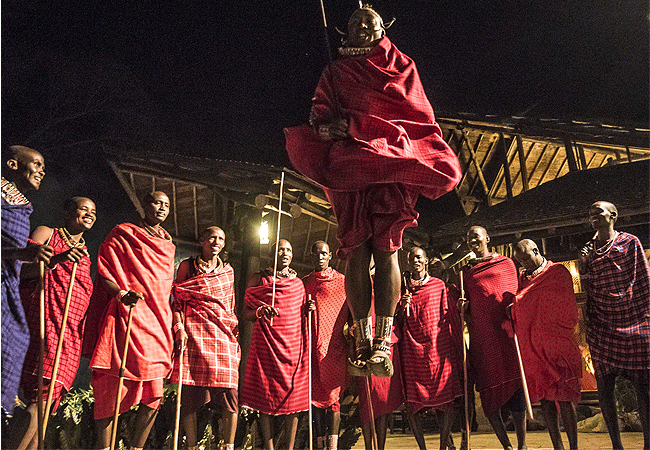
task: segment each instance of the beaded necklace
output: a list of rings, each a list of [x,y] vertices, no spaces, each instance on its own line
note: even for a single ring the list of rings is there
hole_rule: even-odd
[[[541,273],[544,269],[546,266],[548,262],[546,258],[542,256],[543,260],[542,263],[534,270],[529,274],[525,271],[524,274],[526,279],[531,279],[535,277]]]
[[[9,181],[2,177],[1,182],[1,189],[2,197],[11,205],[24,205],[29,203],[29,201],[17,188],[13,183]]]
[[[426,274],[424,277],[417,280],[412,278],[409,279],[409,283],[410,287],[420,287],[424,285],[428,282],[430,278],[429,274]]]
[[[202,274],[206,274],[210,273],[215,272],[221,267],[222,263],[221,259],[217,256],[217,261],[213,262],[211,261],[205,262],[199,254],[194,261],[194,265],[197,273]]]
[[[339,54],[343,56],[357,56],[366,55],[374,48],[372,47],[340,47],[338,50]]]
[[[144,228],[147,233],[154,237],[165,239],[171,242],[172,240],[171,236],[164,228],[160,227],[156,228],[149,225],[143,220],[140,223],[141,227]]]
[[[85,246],[85,241],[81,235],[78,241],[74,241],[69,231],[64,227],[56,229],[59,235],[66,244],[71,248],[77,247],[81,247]]]
[[[290,267],[286,267],[280,271],[276,271],[276,278],[293,278],[297,276],[297,272],[291,268]],[[273,269],[274,268],[270,267],[269,268],[265,270],[267,271],[269,275],[273,273]]]
[[[605,254],[610,250],[613,245],[614,241],[619,234],[620,233],[616,231],[613,238],[606,241],[606,243],[602,246],[598,248],[595,247],[596,240],[594,238],[593,243],[594,251],[597,255],[601,256]]]

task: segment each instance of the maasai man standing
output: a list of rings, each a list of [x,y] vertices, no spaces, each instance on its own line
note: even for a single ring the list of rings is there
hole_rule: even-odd
[[[578,322],[578,313],[571,273],[562,265],[546,260],[533,240],[525,239],[515,244],[514,257],[524,268],[519,277],[519,290],[511,311],[521,353],[531,403],[541,402],[542,410],[554,449],[564,449],[561,436],[556,401],[559,406],[570,449],[577,450],[577,420],[574,406],[580,399],[580,380],[582,373],[581,353],[574,335],[575,327]]]
[[[348,362],[351,375],[364,376],[369,372],[377,376],[391,376],[393,369],[389,355],[393,315],[400,296],[400,274],[397,251],[402,246],[402,235],[405,228],[417,225],[418,214],[414,209],[419,193],[434,199],[454,189],[461,176],[458,159],[443,139],[430,104],[425,94],[414,62],[398,50],[385,35],[386,28],[380,16],[366,4],[351,14],[341,56],[324,70],[314,95],[310,120],[312,128],[305,126],[286,129],[287,150],[292,163],[299,172],[322,185],[337,217],[338,227],[339,253],[348,260],[345,273],[347,299],[355,323],[356,355]],[[370,263],[373,258],[375,265],[374,291],[376,322],[374,341],[369,318],[373,291],[373,281],[370,275]]]
[[[26,195],[38,189],[45,174],[45,165],[43,157],[38,151],[22,146],[11,146],[3,150],[3,159],[1,187],[2,196],[1,205],[2,210],[1,231],[2,238],[1,245],[2,254],[1,299],[2,303],[1,362],[2,416],[13,414],[23,364],[29,344],[30,335],[19,293],[19,281],[22,261],[42,261],[47,265],[53,253],[52,248],[46,245],[28,245],[30,226],[29,218],[33,208]]]
[[[294,445],[298,422],[298,413],[309,409],[306,310],[306,298],[303,282],[290,267],[292,259],[292,245],[286,240],[280,238],[277,251],[273,250],[272,255],[277,261],[277,271],[274,275],[272,267],[254,275],[249,281],[245,296],[244,316],[249,320],[255,321],[252,333],[251,342],[241,394],[240,405],[259,411],[260,415],[260,425],[264,448],[268,450],[273,450],[274,446],[273,437],[272,416],[284,416],[285,442],[284,448],[292,450]],[[275,298],[272,297],[275,276]]]
[[[175,246],[171,241],[171,236],[160,226],[169,213],[170,203],[166,193],[155,191],[142,198],[144,216],[139,225],[125,223],[115,226],[99,249],[98,270],[85,329],[83,354],[91,356],[92,384],[95,400],[94,414],[98,435],[98,449],[110,447],[111,430],[125,340],[127,321],[130,305],[134,306],[123,388],[121,394],[120,414],[139,404],[130,441],[131,448],[143,448],[153,423],[163,395],[163,382],[172,367],[173,336],[170,296],[174,273]]]
[[[234,273],[232,266],[223,262],[219,255],[225,245],[225,234],[221,228],[212,225],[202,232],[200,241],[202,253],[195,257],[186,259],[180,263],[173,288],[174,329],[177,352],[187,344],[182,360],[183,370],[181,402],[181,420],[186,437],[186,444],[189,450],[197,449],[197,410],[207,403],[213,404],[221,409],[223,423],[225,450],[233,450],[238,414],[238,390],[240,351],[238,340],[238,321],[235,310]],[[172,383],[179,383],[179,367],[176,361],[171,378]]]
[[[593,239],[586,244],[580,255],[580,271],[582,280],[587,292],[587,339],[595,371],[601,410],[609,433],[613,448],[622,449],[614,390],[616,377],[619,375],[631,381],[636,391],[639,415],[644,435],[644,450],[650,447],[650,269],[641,244],[637,237],[628,233],[615,231],[614,226],[618,216],[617,208],[611,203],[599,200],[589,207],[589,220],[596,233]]]
[[[340,421],[340,395],[347,382],[346,361],[348,349],[344,334],[344,328],[349,316],[349,310],[346,304],[344,276],[329,266],[332,254],[327,243],[323,241],[316,241],[312,246],[311,253],[315,270],[303,278],[306,294],[310,294],[315,307],[311,345],[315,349],[312,353],[312,406],[314,410],[315,434],[317,438],[317,448],[338,449],[338,436]]]
[[[402,373],[408,417],[417,443],[421,450],[426,448],[421,421],[421,414],[426,407],[435,408],[440,428],[440,449],[447,449],[450,445],[452,403],[455,398],[462,396],[460,364],[456,342],[452,333],[452,325],[458,325],[451,314],[457,314],[455,309],[450,310],[445,283],[441,279],[429,276],[427,272],[429,260],[423,248],[413,247],[408,254],[408,263],[410,271],[404,291],[398,317],[399,345]]]
[[[75,197],[66,201],[63,206],[65,226],[60,228],[38,226],[31,235],[30,242],[49,245],[54,253],[47,266],[44,280],[45,294],[45,352],[43,364],[43,400],[45,405],[49,390],[53,389],[53,411],[57,408],[59,402],[70,389],[79,367],[83,334],[83,325],[93,288],[90,272],[91,261],[82,234],[91,229],[96,219],[96,208],[93,201],[84,197]],[[37,413],[38,383],[38,369],[40,354],[39,268],[37,263],[24,263],[21,273],[21,297],[30,330],[31,340],[23,368],[21,382],[21,389],[27,406],[26,413],[20,417],[16,414],[13,432],[16,439],[12,448],[36,448],[38,443],[38,418]],[[72,281],[72,268],[75,262],[77,265],[55,385],[51,385],[53,369],[68,291]]]
[[[500,412],[504,406],[512,412],[519,449],[525,448],[526,421],[525,412],[526,406],[514,340],[506,331],[510,324],[506,310],[513,300],[518,288],[518,276],[516,268],[512,260],[496,253],[490,253],[487,245],[490,239],[485,228],[474,225],[467,233],[467,244],[476,256],[462,271],[469,308],[467,318],[470,342],[469,347],[469,362],[481,400],[483,410],[504,449],[512,448]]]

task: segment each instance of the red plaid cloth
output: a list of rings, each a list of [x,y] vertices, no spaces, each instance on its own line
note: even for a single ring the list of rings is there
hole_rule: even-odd
[[[335,61],[324,70],[314,95],[311,117],[314,123],[330,122],[340,115],[349,122],[349,139],[333,142],[324,141],[317,137],[310,126],[285,128],[286,146],[292,165],[301,173],[323,186],[339,222],[338,236],[342,254],[373,236],[385,234],[378,243],[386,251],[401,247],[401,235],[405,227],[418,225],[414,208],[419,192],[433,200],[452,190],[460,180],[461,172],[457,157],[443,139],[433,111],[424,91],[414,62],[395,47],[385,36],[367,56],[343,57]],[[378,199],[382,202],[377,212],[371,208]],[[377,190],[362,192],[372,186]],[[354,196],[340,191],[355,192]]]
[[[62,387],[57,387],[55,399],[55,409],[62,396],[62,388],[69,392],[79,367],[83,332],[83,325],[93,289],[93,285],[90,273],[91,262],[89,257],[83,257],[77,266],[56,381]],[[43,367],[43,376],[47,380],[51,380],[59,334],[61,329],[67,293],[71,280],[73,262],[66,261],[56,265],[53,269],[46,272],[44,281],[45,285],[45,355]],[[38,279],[21,282],[21,297],[29,326],[31,338],[30,344],[22,371],[21,386],[28,401],[37,401],[38,366],[40,351],[40,329],[39,286]],[[65,252],[70,248],[55,229],[46,244],[52,247],[55,255]],[[44,398],[46,399],[48,389],[44,389]]]
[[[183,356],[183,384],[207,387],[238,388],[240,349],[238,341],[238,322],[235,310],[234,273],[232,266],[226,264],[219,272],[198,275],[181,282],[176,282],[173,287],[174,309],[185,312],[185,328],[189,338]],[[173,383],[178,383],[178,356],[170,379]]]
[[[267,318],[258,319],[254,324],[244,380],[240,394],[240,404],[269,415],[281,415],[304,411],[309,408],[308,391],[308,372],[306,352],[307,337],[304,307],[306,298],[303,283],[299,277],[276,279],[275,305],[280,315],[273,318],[273,326]],[[250,287],[246,290],[245,303],[255,310],[261,305],[272,305],[272,289],[273,281],[270,276],[263,276],[261,285]]]
[[[92,353],[90,368],[118,377],[124,346],[129,307],[111,297],[103,286],[100,276],[112,281],[122,289],[140,291],[144,296],[134,307],[126,365],[125,378],[137,381],[155,380],[166,377],[171,370],[173,344],[170,296],[174,273],[174,263],[175,245],[170,241],[150,235],[142,228],[133,224],[126,223],[115,226],[100,248],[98,260],[98,274],[89,310],[84,339],[84,355]],[[103,393],[94,391],[96,401],[103,401],[97,397]]]
[[[341,391],[347,385],[347,375],[346,364],[348,345],[342,330],[350,314],[347,306],[344,282],[344,276],[329,266],[325,271],[311,273],[303,279],[305,290],[307,295],[311,294],[316,307],[312,328],[312,404],[320,408],[327,408],[331,406],[337,410]]]
[[[578,320],[578,313],[571,274],[563,265],[548,261],[542,272],[530,280],[522,273],[519,280],[520,288],[512,310],[531,402],[536,402],[541,399],[576,402],[580,401],[580,380],[582,372],[581,354],[574,335],[574,330]]]
[[[614,241],[610,250],[602,256],[592,254],[592,259],[586,266],[588,279],[586,284],[588,296],[587,305],[587,340],[594,365],[597,374],[604,375],[614,367],[630,369],[650,369],[650,272],[648,263],[638,238],[628,233],[620,232]]]
[[[458,350],[452,337],[452,325],[453,321],[448,303],[446,286],[442,280],[432,277],[423,287],[412,287],[412,301],[410,307],[410,315],[403,314],[403,324],[400,335],[399,345],[403,380],[407,405],[410,411],[416,412],[425,407],[438,407],[442,409],[457,397],[462,395],[460,362],[458,358]]]
[[[495,255],[492,259],[464,267],[463,272],[466,294],[470,307],[471,319],[468,325],[470,341],[468,358],[475,375],[476,387],[480,394],[483,409],[487,412],[495,411],[502,407],[518,389],[522,387],[517,355],[513,339],[506,331],[509,321],[506,314],[506,306],[513,301],[518,288],[518,275],[513,261],[501,255]]]

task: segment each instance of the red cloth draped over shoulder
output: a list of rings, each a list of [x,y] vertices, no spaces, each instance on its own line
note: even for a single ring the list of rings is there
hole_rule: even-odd
[[[463,268],[466,293],[469,303],[471,318],[468,327],[470,337],[469,354],[469,361],[475,376],[476,388],[480,394],[483,409],[488,412],[495,411],[505,404],[515,391],[522,387],[517,355],[514,340],[506,331],[509,324],[505,309],[513,300],[518,288],[518,275],[514,263],[510,259],[500,255],[494,255],[491,259]]]
[[[69,391],[75,378],[79,366],[83,333],[83,326],[93,289],[92,279],[90,275],[91,260],[85,255],[77,265],[57,375],[57,383],[62,385],[65,390]],[[43,378],[51,379],[59,336],[61,329],[67,294],[71,281],[73,262],[63,261],[45,273],[44,283],[45,289],[45,318],[46,322],[45,339],[45,355],[43,367]],[[40,329],[39,286],[38,279],[22,281],[20,286],[21,298],[30,330],[31,340],[24,364],[21,385],[26,396],[33,400],[32,391],[37,388],[38,364],[40,353]],[[55,229],[46,244],[52,247],[55,255],[71,249]],[[41,244],[30,239],[30,243]],[[59,398],[55,396],[57,403]]]
[[[328,189],[344,191],[359,191],[373,184],[399,183],[421,187],[421,193],[433,200],[453,189],[460,180],[461,172],[457,157],[443,139],[432,108],[425,94],[414,62],[394,46],[386,36],[366,56],[340,57],[324,70],[315,92],[312,109],[313,123],[331,122],[339,115],[348,120],[350,138],[341,141],[327,142],[319,139],[309,126],[285,128],[286,146],[292,165],[300,172]]]
[[[346,363],[348,346],[343,331],[350,314],[347,306],[344,282],[346,277],[332,268],[328,267],[325,271],[313,272],[303,278],[306,294],[311,294],[316,308],[314,314],[312,340],[312,363],[312,404],[320,408],[337,407],[341,391],[347,385],[347,376]]]
[[[274,305],[279,311],[279,316],[273,317],[273,325],[267,318],[257,319],[254,324],[244,380],[240,393],[240,404],[270,415],[282,415],[307,410],[309,406],[308,391],[308,371],[306,347],[307,342],[306,319],[304,314],[305,294],[303,283],[299,277],[277,279]],[[254,310],[263,305],[271,305],[273,279],[269,276],[263,276],[261,285],[249,287],[246,291],[245,303]]]
[[[412,288],[412,301],[410,307],[410,315],[404,314],[402,330],[399,343],[403,381],[407,405],[412,412],[416,412],[425,407],[437,407],[441,409],[462,394],[460,365],[456,343],[452,335],[453,311],[449,308],[446,286],[442,280],[432,277],[424,286]]]
[[[201,386],[210,386],[226,388],[237,388],[239,376],[240,348],[238,341],[238,321],[235,311],[234,269],[227,263],[218,273],[201,274],[173,285],[174,309],[185,312],[185,328],[188,335],[187,347],[183,354],[183,384]],[[176,361],[171,378],[171,382],[178,383],[178,364]]]
[[[99,248],[98,271],[88,316],[84,339],[84,355],[91,355],[90,369],[99,370],[114,376],[118,376],[123,353],[129,308],[109,295],[99,277],[109,279],[122,289],[140,291],[144,296],[134,307],[126,366],[125,377],[130,380],[145,381],[167,377],[172,365],[173,336],[171,328],[172,317],[169,297],[173,280],[175,245],[170,241],[150,235],[142,228],[133,224],[125,223],[116,226]]]
[[[578,313],[571,274],[563,265],[549,262],[540,274],[531,279],[520,276],[520,290],[516,297],[512,310],[531,402],[536,402],[541,399],[578,402],[580,398],[580,382],[582,367],[581,354],[574,335],[574,329],[578,320]]]

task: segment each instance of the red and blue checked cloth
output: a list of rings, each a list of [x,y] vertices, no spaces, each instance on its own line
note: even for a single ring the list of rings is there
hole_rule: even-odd
[[[434,407],[442,409],[456,398],[462,395],[461,379],[462,375],[458,353],[452,333],[452,324],[457,324],[451,316],[456,310],[450,311],[445,284],[441,279],[431,278],[424,286],[412,288],[412,301],[410,307],[410,315],[404,314],[399,343],[399,350],[406,401],[410,411],[416,412],[425,407]]]
[[[650,369],[650,270],[640,242],[637,237],[620,231],[608,252],[601,256],[596,255],[587,265],[588,282],[586,283],[588,296],[587,305],[587,340],[594,365],[597,374],[607,374],[608,368],[616,367],[630,369]]]
[[[312,365],[312,404],[319,408],[325,408],[332,407],[338,410],[340,393],[347,383],[347,375],[346,364],[348,345],[343,332],[344,327],[350,315],[346,302],[345,285],[345,277],[329,266],[325,271],[313,272],[303,278],[306,294],[311,294],[316,308],[312,325]]]
[[[503,406],[522,385],[514,339],[506,331],[510,324],[506,314],[506,307],[513,301],[518,288],[518,273],[512,260],[499,254],[489,260],[466,266],[463,270],[466,294],[469,304],[471,317],[468,326],[470,340],[468,357],[471,368],[475,376],[476,388],[480,393],[482,406],[486,412],[496,411]]]
[[[61,388],[69,391],[75,378],[79,366],[83,333],[83,326],[93,289],[93,284],[90,274],[91,260],[86,256],[78,262],[72,293],[57,375],[57,386],[54,398],[56,408],[61,397]],[[45,355],[43,367],[43,375],[45,379],[51,380],[59,334],[61,329],[67,293],[71,280],[73,262],[66,261],[56,265],[53,270],[48,270],[45,275]],[[31,340],[23,368],[21,386],[28,401],[37,401],[38,366],[40,351],[40,331],[39,284],[37,279],[21,282],[21,297],[30,329]],[[46,243],[52,247],[55,255],[70,250],[56,228]],[[47,398],[47,389],[44,389],[44,398]]]
[[[534,403],[542,399],[550,400],[578,402],[580,398],[580,379],[582,375],[582,364],[581,353],[574,334],[578,319],[578,313],[571,274],[563,265],[548,261],[542,272],[531,279],[527,279],[522,272],[519,278],[520,288],[513,305],[512,312],[531,402]]]
[[[273,324],[266,318],[257,319],[254,324],[244,380],[240,393],[240,405],[245,406],[269,415],[281,415],[304,411],[309,408],[308,389],[308,371],[306,345],[307,344],[306,319],[304,308],[306,299],[303,282],[299,277],[277,279],[274,305],[279,311],[279,315],[273,318]],[[245,301],[248,306],[255,310],[261,305],[272,305],[272,291],[273,279],[269,276],[263,276],[261,285],[249,287],[246,291]]]
[[[181,282],[176,282],[173,287],[174,310],[185,312],[185,329],[188,336],[187,346],[183,355],[183,384],[206,387],[238,388],[240,349],[238,341],[238,322],[235,310],[234,273],[233,267],[227,264],[218,272],[198,275]],[[178,355],[175,359],[171,382],[178,383]]]

